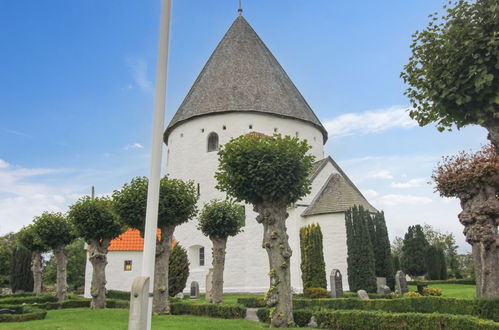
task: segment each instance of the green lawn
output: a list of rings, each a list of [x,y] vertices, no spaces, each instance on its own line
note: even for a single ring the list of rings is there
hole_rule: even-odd
[[[429,287],[436,287],[442,289],[443,296],[446,297],[457,298],[474,299],[476,296],[476,285],[452,284],[436,284],[434,285],[429,285]],[[409,288],[410,291],[415,291],[417,290],[415,285],[410,285]]]
[[[128,318],[128,311],[123,309],[92,310],[84,308],[74,309],[55,310],[49,311],[45,320],[16,323],[0,323],[0,329],[25,329],[48,330],[112,330],[127,330]],[[208,330],[229,329],[262,329],[268,327],[263,324],[246,320],[222,319],[204,317],[186,316],[153,316],[152,329],[204,329]]]

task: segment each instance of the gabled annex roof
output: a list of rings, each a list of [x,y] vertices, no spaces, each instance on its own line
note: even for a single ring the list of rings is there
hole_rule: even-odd
[[[255,112],[266,113],[304,121],[316,126],[323,134],[325,143],[327,139],[327,132],[317,117],[286,73],[266,46],[249,24],[242,16],[238,16],[216,48],[199,75],[165,131],[164,136],[165,144],[171,130],[177,125],[189,119],[206,115],[229,112]]]
[[[335,173],[331,174],[319,192],[314,198],[311,204],[303,211],[302,215],[303,217],[321,214],[344,212],[346,211],[355,205],[360,205],[371,212],[377,212],[376,208],[372,206],[348,177],[338,165],[331,157],[315,162],[312,168],[311,177],[313,179],[329,161],[334,166],[339,173]]]

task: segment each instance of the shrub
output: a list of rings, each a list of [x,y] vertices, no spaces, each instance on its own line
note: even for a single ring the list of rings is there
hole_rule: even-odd
[[[34,320],[41,320],[45,318],[47,313],[46,311],[40,310],[36,310],[32,309],[34,310],[24,313],[8,314],[0,314],[0,323],[5,322],[20,322]]]
[[[474,285],[476,284],[475,280],[470,278],[466,278],[468,279],[458,279],[438,280],[424,280],[412,281],[408,281],[408,285],[416,285],[420,284],[424,285],[445,284],[457,284]]]
[[[108,290],[106,294],[106,298],[110,299],[125,300],[130,300],[130,292],[124,291],[112,290]]]
[[[172,250],[169,259],[169,266],[168,275],[169,295],[173,297],[177,294],[183,291],[186,286],[187,279],[189,275],[189,265],[190,265],[188,260],[187,251],[177,243]]]
[[[309,309],[305,309],[301,310],[294,310],[293,313],[293,317],[295,322],[297,326],[302,327],[304,327],[308,325],[313,314],[313,311]],[[257,316],[260,322],[266,323],[270,323],[270,309],[268,308],[262,308],[257,310]]]
[[[474,314],[479,317],[493,320],[499,323],[499,297],[491,299],[476,299],[474,306]]]
[[[423,287],[423,296],[442,296],[442,289],[434,287],[432,288],[425,287],[424,289]]]
[[[9,304],[7,305],[28,304],[37,303],[52,302],[56,302],[57,298],[54,296],[50,294],[43,294],[45,295],[37,296],[30,295],[28,296],[16,296],[9,298],[1,298],[0,301],[0,305]]]
[[[307,288],[305,289],[304,290],[304,295],[305,297],[314,299],[317,298],[330,298],[330,295],[329,295],[327,290],[322,288]]]
[[[128,309],[129,307],[129,301],[127,300],[108,299],[107,299],[106,302],[106,308],[115,308]]]
[[[499,324],[469,316],[462,316],[443,314],[393,313],[351,310],[353,311],[320,311],[313,313],[317,322],[321,328],[339,329],[345,330],[370,329],[396,329],[419,330],[448,329],[461,330],[478,329],[482,330],[489,329],[499,329]]]
[[[171,302],[171,315],[182,315],[186,314],[200,316],[207,316],[212,317],[229,319],[240,318],[246,318],[246,308],[241,305],[209,304],[211,303],[186,303],[178,301],[179,302]]]
[[[248,298],[239,298],[237,299],[237,303],[243,305],[248,308],[253,308],[266,307],[266,302],[265,304],[264,298],[258,297],[252,297]]]

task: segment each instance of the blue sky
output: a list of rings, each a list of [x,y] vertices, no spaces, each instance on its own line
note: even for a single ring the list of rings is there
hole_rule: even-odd
[[[158,36],[160,0],[126,1],[118,0],[50,1],[0,1],[0,190],[0,234],[18,230],[43,211],[63,211],[80,196],[89,192],[93,184],[101,195],[110,193],[135,176],[148,174],[151,123]],[[411,34],[427,25],[429,13],[439,10],[446,1],[429,0],[411,1],[353,1],[243,0],[244,15],[276,57],[329,131],[330,137],[325,153],[332,155],[377,208],[385,210],[391,238],[402,235],[410,224],[425,223],[455,234],[462,251],[469,251],[456,216],[460,207],[456,200],[441,199],[427,183],[435,165],[442,156],[462,150],[476,149],[487,142],[485,129],[470,126],[458,132],[438,133],[433,126],[421,128],[409,119],[405,111],[409,106],[399,74],[410,55]],[[192,0],[174,0],[166,123],[173,115],[209,56],[237,15],[237,0],[198,1]]]

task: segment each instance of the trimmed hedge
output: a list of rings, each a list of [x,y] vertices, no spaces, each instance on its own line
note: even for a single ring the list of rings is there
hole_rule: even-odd
[[[322,311],[313,313],[317,322],[321,328],[339,329],[345,330],[370,329],[377,329],[381,330],[390,329],[423,330],[438,330],[442,329],[465,330],[473,329],[476,330],[486,330],[499,329],[499,324],[492,321],[484,320],[469,316],[443,314],[393,313],[366,311],[354,311]]]
[[[499,297],[491,299],[476,299],[474,306],[474,314],[481,318],[490,319],[499,322]]]
[[[18,296],[0,299],[0,305],[8,304],[9,305],[34,304],[32,303],[56,302],[57,298],[51,294],[43,294],[45,295],[36,296],[30,295],[32,296]]]
[[[255,308],[266,307],[266,302],[265,304],[264,298],[260,297],[251,297],[247,298],[239,298],[237,299],[237,303],[243,305],[248,308]]]
[[[293,311],[293,317],[295,322],[297,326],[302,327],[303,327],[307,326],[314,312],[311,310],[297,310]],[[267,308],[257,309],[257,316],[260,322],[266,323],[270,323],[270,309]]]
[[[229,319],[242,318],[246,318],[246,309],[244,306],[240,305],[212,304],[208,303],[194,303],[172,302],[171,305],[171,315],[182,315],[186,314],[200,316],[207,316],[212,317]]]
[[[295,299],[293,302],[294,308],[299,309],[321,307],[338,310],[381,310],[386,312],[405,313],[409,312],[424,313],[435,313],[474,315],[474,306],[473,301],[465,299],[436,297],[432,296],[430,297],[419,297],[391,299],[371,299],[367,300],[343,298],[329,299]]]
[[[445,284],[460,284],[471,285],[475,285],[476,283],[474,279],[450,279],[446,280],[425,280],[411,281],[407,281],[408,285],[419,285],[417,284],[424,285]]]
[[[19,322],[35,320],[43,320],[46,316],[47,312],[45,311],[41,311],[37,312],[34,312],[22,314],[0,314],[0,323],[3,322]]]
[[[112,290],[108,290],[106,294],[106,298],[110,299],[123,300],[130,300],[130,292],[124,291]]]

